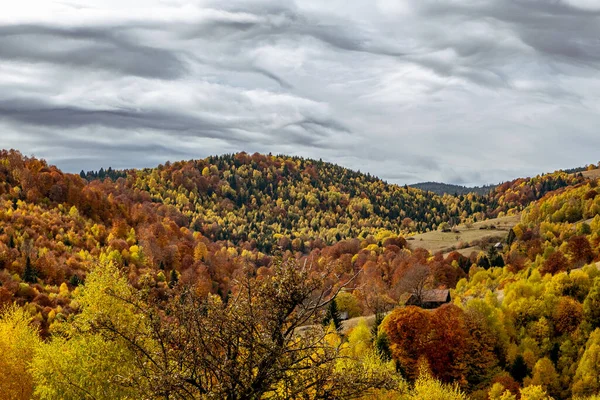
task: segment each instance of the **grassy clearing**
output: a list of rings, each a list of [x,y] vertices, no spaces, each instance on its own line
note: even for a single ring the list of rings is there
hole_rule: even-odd
[[[478,251],[482,249],[477,242],[486,242],[495,239],[502,240],[508,233],[509,229],[520,221],[520,215],[515,215],[491,219],[475,223],[468,227],[462,224],[457,227],[458,232],[448,232],[434,231],[416,235],[414,236],[414,240],[410,240],[409,243],[412,248],[423,248],[429,251],[433,254],[440,251],[447,253],[454,249],[458,250],[464,255],[468,256],[473,251]]]
[[[582,172],[583,176],[587,178],[593,179],[600,178],[600,169],[594,169],[596,170],[584,171]]]
[[[355,327],[356,327],[361,320],[364,319],[368,327],[372,328],[375,324],[375,315],[371,315],[367,316],[363,316],[349,319],[342,322],[342,333],[347,334]]]

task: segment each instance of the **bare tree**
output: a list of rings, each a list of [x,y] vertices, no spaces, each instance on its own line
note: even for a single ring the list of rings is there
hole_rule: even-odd
[[[431,283],[432,277],[431,269],[429,266],[421,264],[416,264],[409,269],[405,274],[399,284],[401,291],[409,293],[414,297],[415,301],[418,305],[422,305],[424,298],[424,293]]]
[[[323,273],[318,273],[306,264],[300,266],[294,261],[279,262],[272,267],[272,275],[258,278],[247,275],[239,281],[232,297],[226,303],[216,296],[201,298],[188,288],[182,288],[167,301],[131,299],[121,299],[136,306],[147,322],[146,333],[140,334],[144,330],[124,330],[108,321],[98,321],[96,328],[107,336],[122,338],[137,356],[140,374],[137,382],[130,383],[147,387],[151,398],[178,399],[216,398],[221,399],[300,398],[314,399],[355,398],[361,396],[371,388],[392,388],[395,384],[391,375],[360,368],[359,364],[340,373],[335,368],[340,356],[340,347],[325,338],[327,333],[319,322],[324,308],[347,283],[341,284],[336,292],[323,287]]]

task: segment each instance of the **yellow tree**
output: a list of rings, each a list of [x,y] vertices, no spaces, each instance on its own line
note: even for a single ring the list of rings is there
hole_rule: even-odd
[[[521,396],[521,400],[554,400],[549,396],[548,396],[545,390],[540,386],[532,385],[534,386],[530,386],[523,388],[520,392]]]
[[[585,350],[577,367],[572,387],[573,396],[582,396],[591,395],[600,392],[600,328],[597,328],[590,336],[587,342]]]
[[[117,268],[113,264],[107,263],[98,265],[88,276],[85,285],[74,300],[81,307],[81,311],[72,322],[55,325],[57,333],[50,341],[39,346],[32,363],[31,370],[36,382],[35,394],[41,399],[93,399],[140,398],[144,391],[139,391],[139,385],[132,385],[136,372],[134,355],[118,335],[100,335],[95,332],[95,328],[99,321],[133,335],[144,337],[147,333],[147,327],[134,306],[122,300],[133,295],[133,289]]]
[[[0,398],[4,399],[25,400],[32,398],[33,386],[33,379],[31,374],[27,368],[32,359],[36,348],[41,341],[37,332],[29,323],[30,317],[26,314],[24,310],[15,306],[10,306],[0,314]]]
[[[533,376],[530,382],[531,385],[543,387],[550,395],[557,397],[560,393],[559,376],[551,360],[545,357],[537,361],[533,369]]]

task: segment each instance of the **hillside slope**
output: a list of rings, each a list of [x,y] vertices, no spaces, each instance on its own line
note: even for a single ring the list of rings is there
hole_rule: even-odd
[[[487,199],[473,194],[461,197],[441,196],[415,189],[389,184],[368,174],[363,174],[325,162],[294,157],[239,153],[235,154],[170,164],[140,171],[128,171],[125,179],[116,181],[117,185],[125,190],[146,192],[154,202],[171,205],[187,218],[189,227],[214,240],[228,240],[237,245],[247,243],[266,253],[279,249],[307,250],[314,247],[313,241],[331,244],[340,240],[367,236],[386,229],[395,233],[421,232],[436,229],[441,222],[457,223],[477,214],[479,219],[483,218]]]

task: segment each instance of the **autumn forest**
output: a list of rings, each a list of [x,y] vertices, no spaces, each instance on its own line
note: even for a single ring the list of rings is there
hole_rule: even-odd
[[[430,183],[415,187],[394,185],[371,175],[319,160],[279,155],[238,153],[170,163],[147,169],[83,171],[79,174],[66,173],[42,159],[28,157],[15,150],[1,150],[0,155],[0,399],[422,399],[527,400],[600,398],[600,168],[594,165],[518,179],[473,190]],[[436,251],[428,251],[427,241],[437,240]]]

